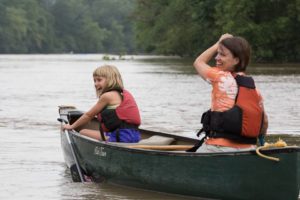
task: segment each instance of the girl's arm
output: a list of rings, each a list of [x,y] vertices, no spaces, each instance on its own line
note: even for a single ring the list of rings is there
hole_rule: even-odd
[[[75,121],[72,125],[66,124],[63,127],[63,129],[65,129],[69,130],[74,129],[87,123],[91,120],[102,110],[108,105],[111,100],[111,95],[107,93],[104,93],[99,99],[97,103],[88,111],[82,115],[79,119]]]

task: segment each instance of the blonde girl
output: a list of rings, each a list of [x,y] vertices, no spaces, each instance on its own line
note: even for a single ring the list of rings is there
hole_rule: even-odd
[[[98,130],[81,129],[80,134],[99,140],[105,140],[111,142],[124,142],[129,143],[138,142],[140,139],[140,134],[137,127],[141,124],[141,121],[138,107],[132,95],[128,91],[124,89],[122,78],[119,71],[115,66],[109,65],[105,65],[97,68],[93,73],[93,77],[96,93],[99,98],[95,105],[90,110],[85,113],[76,121],[70,125],[67,124],[62,127],[67,130],[74,129],[87,123],[96,116],[100,124]]]

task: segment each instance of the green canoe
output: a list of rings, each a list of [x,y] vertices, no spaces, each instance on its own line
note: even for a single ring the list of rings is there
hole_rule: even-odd
[[[183,195],[194,196],[213,199],[232,200],[297,200],[299,193],[299,180],[300,148],[294,147],[274,148],[261,151],[266,155],[279,158],[279,162],[268,160],[257,155],[255,151],[216,153],[188,153],[183,150],[195,144],[198,140],[180,136],[145,130],[141,130],[142,134],[142,142],[134,144],[114,143],[99,141],[83,136],[78,133],[79,129],[74,131],[69,131],[69,135],[73,144],[75,155],[81,170],[86,176],[90,176],[94,181],[105,181],[123,185]],[[64,106],[59,108],[60,119],[73,123],[82,113],[75,108]],[[66,164],[70,169],[74,168],[75,163],[65,133],[61,133],[61,143]],[[92,128],[97,129],[99,125],[95,119],[84,127],[79,128]]]

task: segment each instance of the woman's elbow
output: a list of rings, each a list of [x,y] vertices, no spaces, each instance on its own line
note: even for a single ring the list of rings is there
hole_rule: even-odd
[[[196,59],[193,64],[194,68],[197,69],[201,67],[201,61],[200,61]]]

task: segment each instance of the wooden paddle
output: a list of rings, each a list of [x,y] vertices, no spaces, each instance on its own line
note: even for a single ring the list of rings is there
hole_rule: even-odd
[[[193,147],[195,145],[127,145],[129,146],[125,146],[129,148],[141,149],[158,150],[174,151],[178,150],[179,151],[184,151],[189,149]]]

